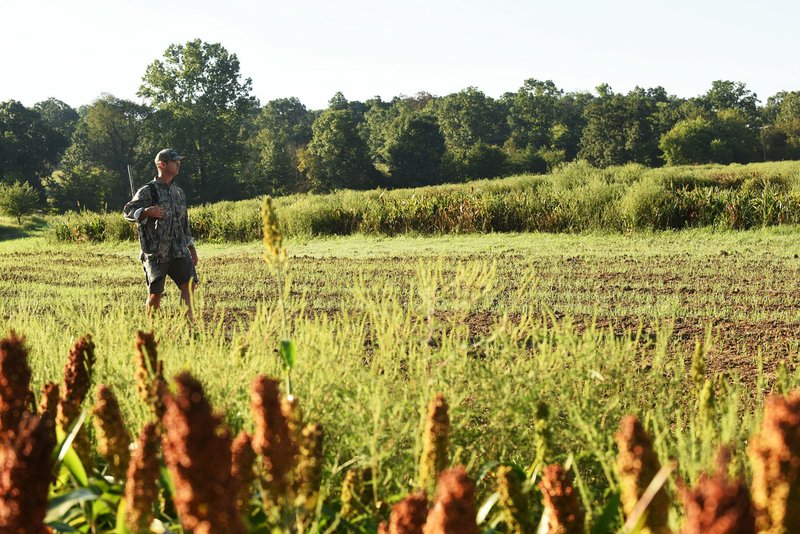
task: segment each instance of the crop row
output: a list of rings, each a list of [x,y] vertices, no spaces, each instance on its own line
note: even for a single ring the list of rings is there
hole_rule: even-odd
[[[546,176],[524,176],[454,185],[390,191],[343,191],[328,195],[297,195],[281,198],[276,204],[281,214],[284,235],[344,235],[356,233],[392,235],[406,233],[431,234],[526,231],[553,232],[573,232],[589,230],[675,229],[712,226],[722,228],[739,229],[800,222],[800,167],[794,162],[722,167],[651,169],[633,165],[600,170],[578,161]],[[261,238],[261,219],[258,200],[223,202],[189,209],[193,232],[196,238],[219,241],[253,241]],[[118,214],[82,212],[54,218],[51,223],[51,235],[58,241],[94,241],[135,239],[135,228]]]

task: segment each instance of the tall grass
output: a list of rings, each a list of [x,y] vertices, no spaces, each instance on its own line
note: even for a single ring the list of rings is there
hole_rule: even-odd
[[[414,189],[337,192],[329,195],[294,195],[277,199],[276,206],[281,211],[284,235],[291,236],[369,234],[394,235],[406,233],[425,234],[475,233],[517,231],[574,232],[591,230],[612,231],[677,229],[712,226],[721,228],[740,229],[800,222],[800,162],[776,162],[731,166],[709,165],[650,169],[634,164],[598,170],[583,162],[572,162],[545,176],[522,176]],[[226,202],[190,208],[194,237],[214,241],[252,241],[261,239],[259,201]],[[99,241],[135,238],[135,228],[116,213],[97,214],[85,212],[56,217],[51,221],[51,236],[58,241]]]

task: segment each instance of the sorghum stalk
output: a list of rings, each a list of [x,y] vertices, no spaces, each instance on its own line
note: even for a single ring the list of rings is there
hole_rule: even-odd
[[[56,423],[63,431],[68,432],[72,424],[80,414],[82,405],[90,389],[92,372],[95,359],[94,351],[95,347],[89,334],[78,339],[70,350],[67,363],[64,370],[64,382],[60,390],[60,397],[57,412]],[[84,425],[78,432],[73,442],[73,447],[88,471],[94,466],[93,453],[89,441],[87,429]]]
[[[504,513],[506,528],[507,533],[524,534],[535,531],[535,527],[529,501],[529,496],[523,493],[521,476],[514,469],[508,466],[501,466],[497,471],[496,476],[497,490],[500,496],[499,501]]]
[[[243,431],[234,439],[231,450],[231,475],[238,487],[237,491],[236,504],[237,509],[241,515],[247,515],[251,496],[251,487],[255,479],[254,465],[256,456],[252,446],[252,437],[247,433]]]
[[[165,411],[162,421],[166,432],[162,441],[165,461],[172,475],[175,487],[174,502],[184,528],[195,533],[213,532],[239,533],[244,531],[244,526],[237,511],[235,482],[231,476],[231,438],[219,415],[213,414],[202,387],[187,371],[175,377],[178,388],[177,395],[165,394],[164,399]]]
[[[800,391],[795,391],[786,397],[776,396],[769,398],[765,404],[764,414],[760,429],[750,443],[749,454],[753,470],[752,496],[756,511],[756,524],[759,532],[769,534],[800,532]]]
[[[134,452],[128,466],[125,491],[126,503],[126,512],[125,519],[128,527],[133,533],[144,532],[149,532],[150,526],[155,516],[154,507],[158,500],[159,492],[158,483],[160,474],[159,449],[159,432],[156,423],[148,423],[143,428],[138,438]]]
[[[428,511],[428,503],[427,498],[424,492],[419,491],[406,497],[393,506],[388,523],[381,523],[379,529],[379,533],[384,534],[423,534],[423,528],[426,522]]]
[[[8,336],[0,341],[0,440],[13,438],[13,434],[18,430],[23,415],[27,410],[27,406],[30,393],[30,385],[31,371],[27,360],[28,352],[24,345],[24,338],[16,335],[12,330]]]
[[[637,503],[661,467],[649,436],[635,416],[630,415],[623,418],[618,431],[615,436],[619,451],[617,459],[617,466],[619,474],[621,491],[621,499],[626,518],[631,515]],[[641,532],[645,534],[659,534],[669,532],[667,527],[669,507],[669,498],[663,485],[658,491],[648,507],[646,520]]]
[[[428,514],[427,520],[423,529],[424,534],[478,534],[478,529],[476,520],[475,499],[475,488],[462,466],[458,466],[444,470],[439,477],[437,488],[437,496],[435,504]]]
[[[755,518],[753,508],[747,487],[742,480],[730,481],[727,475],[727,465],[730,457],[726,450],[719,454],[717,473],[713,476],[701,475],[694,490],[683,488],[682,493],[685,510],[685,522],[681,534],[755,534]]]
[[[112,390],[107,385],[99,385],[96,395],[96,401],[93,408],[94,422],[96,433],[97,451],[108,463],[109,472],[116,478],[123,479],[127,469],[130,458],[129,448],[131,441],[131,437],[124,423],[117,399]]]
[[[287,342],[289,335],[287,324],[287,316],[285,298],[288,292],[288,257],[282,242],[282,236],[276,211],[273,206],[271,197],[267,195],[263,197],[261,206],[263,242],[265,248],[264,259],[275,277],[280,308],[281,324],[281,333],[282,343]],[[291,367],[286,364],[286,394],[291,396],[292,392],[291,383]]]
[[[572,478],[569,472],[565,470],[559,464],[545,466],[539,486],[543,496],[543,504],[549,515],[549,525],[548,534],[582,534],[584,530],[584,513],[576,490],[572,484]]]
[[[437,477],[447,467],[449,442],[450,424],[447,401],[442,393],[437,393],[430,403],[423,438],[423,442],[419,473],[419,487],[430,495],[436,483]]]
[[[281,403],[279,397],[279,381],[262,376],[258,376],[253,382],[251,393],[251,407],[255,418],[256,428],[252,442],[253,448],[262,458],[269,495],[273,504],[278,504],[283,499],[287,497],[290,484],[290,475],[293,469],[297,447],[291,437],[288,422],[281,408]]]

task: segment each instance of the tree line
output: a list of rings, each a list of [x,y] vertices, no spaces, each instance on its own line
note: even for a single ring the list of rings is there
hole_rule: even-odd
[[[618,93],[605,83],[594,92],[565,92],[549,80],[526,79],[519,89],[494,99],[473,86],[443,97],[424,92],[385,100],[350,101],[337,92],[324,110],[310,110],[296,97],[276,99],[263,105],[253,96],[251,79],[242,77],[237,57],[220,45],[197,40],[171,46],[145,69],[136,102],[105,94],[78,110],[53,97],[29,108],[14,100],[0,103],[0,193],[24,189],[39,206],[53,211],[119,209],[130,197],[127,166],[131,165],[139,186],[154,176],[153,155],[167,145],[189,156],[182,167],[180,182],[194,203],[248,198],[267,193],[273,195],[353,189],[412,187],[521,173],[544,173],[562,163],[580,159],[600,168],[632,162],[650,166],[800,159],[800,91],[781,91],[762,102],[741,82],[717,80],[704,95],[680,99],[660,87]]]

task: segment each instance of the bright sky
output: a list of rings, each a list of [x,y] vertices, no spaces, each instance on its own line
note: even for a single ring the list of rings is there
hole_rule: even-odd
[[[664,86],[669,93],[688,98],[705,93],[716,79],[742,81],[763,101],[780,90],[800,90],[800,2],[796,0],[527,0],[306,0],[302,1],[194,0],[4,0],[0,9],[0,101],[15,99],[28,106],[53,96],[75,107],[87,104],[103,93],[134,100],[147,65],[161,57],[168,45],[199,38],[207,42],[217,42],[239,57],[242,76],[252,78],[254,95],[263,103],[275,98],[297,96],[309,109],[323,109],[334,92],[341,91],[349,100],[365,100],[379,94],[386,101],[397,95],[425,91],[442,96],[473,85],[492,97],[518,89],[526,78],[551,79],[565,91],[591,90],[604,81],[620,93],[636,87]]]

